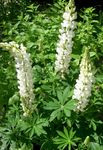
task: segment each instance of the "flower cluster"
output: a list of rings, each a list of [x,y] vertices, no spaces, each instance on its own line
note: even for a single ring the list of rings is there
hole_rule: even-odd
[[[14,57],[16,64],[15,63],[16,68],[18,83],[18,87],[21,99],[21,104],[24,112],[24,116],[26,116],[33,112],[34,107],[33,109],[34,99],[35,97],[33,91],[33,86],[32,73],[32,69],[30,59],[30,57],[28,53],[26,53],[26,47],[22,46],[24,45],[22,43],[20,46],[16,43],[14,42],[11,42],[7,43],[0,43],[0,47],[2,47],[10,51],[10,52]]]
[[[62,23],[61,24],[61,29],[59,30],[60,32],[59,38],[59,42],[57,43],[57,47],[56,52],[57,52],[56,56],[55,67],[55,71],[61,73],[62,76],[64,76],[62,75],[68,71],[69,64],[71,59],[70,53],[71,55],[72,50],[73,42],[72,40],[75,34],[74,33],[74,29],[76,28],[76,24],[75,20],[77,17],[77,13],[75,11],[74,1],[72,0],[70,0],[68,5],[66,6],[65,11],[63,15],[63,19],[64,19]]]
[[[82,111],[80,112],[84,111],[84,110],[87,105],[89,101],[89,97],[91,96],[91,92],[92,86],[94,80],[94,76],[92,71],[92,67],[90,61],[89,55],[87,49],[86,49],[83,57],[81,61],[80,68],[80,72],[79,77],[76,81],[76,83],[74,91],[73,99],[76,99],[77,100],[77,104],[76,111]]]

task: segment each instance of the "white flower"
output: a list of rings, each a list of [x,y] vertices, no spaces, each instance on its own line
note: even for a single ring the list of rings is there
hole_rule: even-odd
[[[70,20],[70,16],[71,18],[70,13],[66,12],[65,12],[64,11],[63,18],[66,20]]]
[[[5,48],[5,49],[9,50],[14,57],[16,64],[15,64],[17,75],[18,83],[18,87],[21,98],[21,103],[24,113],[25,117],[26,116],[32,113],[34,108],[33,108],[34,103],[34,99],[35,97],[33,91],[33,86],[32,73],[32,69],[31,65],[32,67],[30,60],[30,56],[26,51],[26,47],[22,46],[24,45],[22,43],[20,46],[16,43],[14,42],[10,42],[8,43],[0,43],[0,46]]]
[[[77,100],[77,106],[76,111],[84,111],[84,110],[87,105],[89,101],[89,97],[91,96],[91,92],[92,86],[94,80],[94,76],[92,72],[92,69],[91,64],[89,59],[87,50],[86,49],[80,65],[80,72],[79,77],[76,81],[74,92],[73,96],[72,98]]]
[[[68,5],[66,6],[65,11],[63,15],[63,19],[64,19],[62,23],[61,24],[61,29],[59,29],[60,34],[59,36],[59,40],[57,44],[57,47],[56,52],[57,52],[56,56],[55,67],[55,71],[60,73],[63,77],[64,73],[67,73],[69,65],[71,59],[71,55],[73,43],[73,40],[72,42],[74,35],[74,29],[76,28],[76,24],[75,20],[77,16],[76,12],[75,11],[74,1],[72,0],[70,0]]]
[[[67,28],[70,24],[69,25],[67,20],[64,20],[62,24],[61,22],[62,27],[66,27]]]

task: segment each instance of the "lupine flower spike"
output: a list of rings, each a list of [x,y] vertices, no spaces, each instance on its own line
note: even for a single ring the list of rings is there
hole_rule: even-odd
[[[24,116],[28,116],[29,115],[33,112],[34,108],[34,99],[35,97],[33,91],[33,86],[32,73],[32,69],[30,60],[30,56],[29,55],[26,51],[26,47],[22,46],[24,45],[22,43],[20,46],[16,43],[14,42],[10,42],[8,43],[0,43],[0,47],[2,47],[8,50],[14,57],[16,63],[15,67],[16,66],[17,77],[18,81],[18,87],[21,99],[21,104],[24,112]]]
[[[73,96],[72,98],[76,100],[77,100],[77,104],[76,111],[79,112],[79,111],[83,112],[88,104],[89,100],[89,98],[91,95],[92,85],[94,81],[94,75],[92,70],[92,66],[90,60],[88,50],[86,49],[83,57],[81,61],[80,68],[80,72],[79,77],[76,81],[76,83]]]
[[[71,58],[71,54],[72,50],[73,42],[72,40],[75,34],[74,35],[74,30],[76,27],[76,23],[75,21],[77,17],[77,12],[76,14],[75,9],[74,0],[70,0],[68,5],[66,6],[65,11],[63,15],[63,19],[64,19],[62,23],[61,24],[61,29],[59,30],[60,34],[59,36],[59,40],[57,44],[57,47],[56,52],[57,52],[56,56],[55,67],[55,71],[60,73],[62,77],[63,75],[64,77],[64,74],[68,72],[68,69]]]

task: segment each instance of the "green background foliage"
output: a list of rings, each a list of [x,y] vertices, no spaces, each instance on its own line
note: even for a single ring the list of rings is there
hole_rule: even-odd
[[[57,1],[45,8],[43,8],[35,3],[31,4],[30,2],[18,0],[8,4],[0,3],[0,16],[1,20],[0,25],[0,30],[1,42],[5,42],[14,41],[18,43],[23,43],[27,48],[27,52],[31,54],[33,73],[33,79],[35,96],[36,106],[35,112],[32,116],[25,118],[22,114],[22,109],[20,103],[20,98],[18,92],[16,74],[14,60],[6,50],[0,48],[0,119],[0,150],[30,150],[35,149],[38,144],[41,150],[103,150],[103,133],[102,129],[103,123],[103,86],[103,64],[102,66],[103,58],[103,16],[102,12],[97,13],[94,8],[90,8],[84,9],[78,12],[77,25],[77,29],[75,30],[75,34],[72,57],[69,70],[64,79],[60,79],[62,78],[54,72],[54,66],[56,50],[56,45],[58,38],[59,31],[62,20],[62,15],[65,9],[67,2],[61,0]],[[89,49],[90,58],[94,66],[95,81],[89,103],[84,112],[80,113],[76,113],[73,111],[75,108],[75,101],[72,100],[72,96],[75,84],[79,74],[79,66],[82,54],[85,46]]]

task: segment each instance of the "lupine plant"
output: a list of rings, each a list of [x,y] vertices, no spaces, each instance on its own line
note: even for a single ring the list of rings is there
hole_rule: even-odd
[[[70,0],[69,4],[66,6],[65,11],[63,15],[63,19],[64,19],[62,23],[61,24],[61,29],[59,31],[60,33],[59,38],[59,42],[57,44],[57,50],[56,48],[57,53],[56,55],[55,70],[56,72],[60,72],[61,76],[63,77],[63,76],[67,71],[68,73],[68,69],[71,58],[72,47],[73,45],[73,40],[72,40],[75,34],[74,31],[75,27],[76,29],[76,24],[75,20],[77,17],[76,11],[75,10],[74,1],[72,0]]]
[[[22,43],[20,46],[14,42],[10,42],[8,43],[0,43],[0,46],[6,49],[14,56],[15,62],[16,64],[15,65],[17,74],[18,84],[19,84],[18,87],[21,98],[22,103],[21,103],[24,113],[25,116],[28,115],[28,114],[33,112],[33,106],[34,100],[35,96],[34,98],[33,88],[32,71],[31,63],[29,59],[30,56],[26,53],[26,49],[23,45]]]
[[[8,20],[2,22],[2,39],[0,42],[0,108],[0,149],[3,150],[59,150],[103,150],[103,134],[102,130],[103,122],[103,104],[102,100],[103,82],[102,74],[103,68],[102,64],[103,46],[103,25],[102,12],[99,16],[96,12],[94,8],[88,8],[76,13],[75,1],[71,0],[68,2],[60,0],[52,5],[44,9],[34,4],[27,6],[24,11],[12,20]]]
[[[78,80],[76,80],[76,83],[73,96],[72,98],[75,99],[79,100],[78,101],[76,110],[77,108],[77,111],[84,111],[84,109],[87,105],[89,100],[88,99],[91,95],[92,84],[94,80],[94,77],[91,64],[89,55],[88,48],[87,46],[85,49],[84,55],[81,61],[80,68],[80,72]]]

